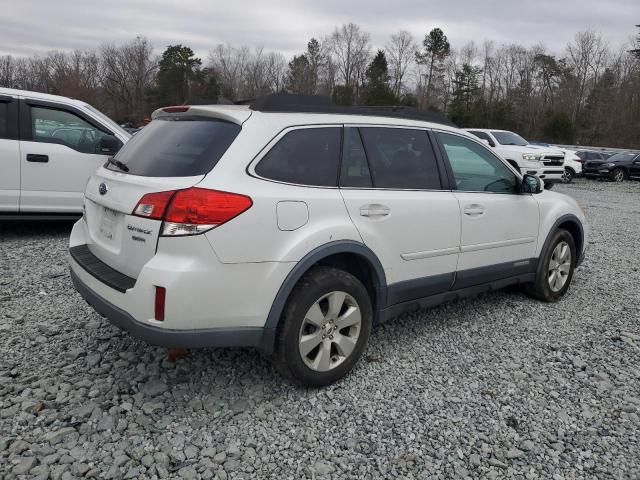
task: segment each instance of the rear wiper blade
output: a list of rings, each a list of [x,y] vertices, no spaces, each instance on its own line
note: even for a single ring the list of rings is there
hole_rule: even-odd
[[[122,171],[127,172],[129,171],[129,168],[122,162],[113,158],[114,157],[108,157],[107,162],[109,164],[111,164],[115,166]]]

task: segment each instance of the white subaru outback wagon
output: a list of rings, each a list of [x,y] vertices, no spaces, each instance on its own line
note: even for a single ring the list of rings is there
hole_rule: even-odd
[[[334,107],[314,98],[281,94],[264,97],[247,106],[224,105],[167,107],[154,112],[153,121],[92,176],[86,187],[83,217],[75,225],[70,236],[70,259],[73,284],[85,300],[112,323],[151,344],[169,347],[251,346],[273,355],[275,365],[286,376],[307,385],[327,385],[348,373],[364,351],[373,325],[409,309],[425,307],[514,284],[523,284],[531,295],[543,301],[557,301],[566,293],[587,244],[584,213],[572,198],[545,190],[536,176],[521,175],[472,135],[420,112],[396,108],[368,109]]]

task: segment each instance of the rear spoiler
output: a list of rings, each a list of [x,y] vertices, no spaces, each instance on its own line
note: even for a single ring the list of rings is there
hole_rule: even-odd
[[[247,107],[232,105],[181,105],[177,106],[171,106],[160,108],[154,111],[151,116],[152,120],[164,117],[207,117],[222,120],[241,125],[251,116],[252,111]]]

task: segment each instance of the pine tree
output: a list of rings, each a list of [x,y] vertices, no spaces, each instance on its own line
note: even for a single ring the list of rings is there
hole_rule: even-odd
[[[365,105],[375,105],[380,106],[397,104],[398,102],[390,87],[389,83],[390,79],[388,71],[388,66],[385,54],[383,50],[378,50],[376,55],[369,65],[365,73],[366,77],[365,100]]]
[[[455,78],[453,81],[453,98],[450,106],[449,115],[452,121],[461,127],[473,126],[477,110],[478,101],[480,97],[479,77],[481,73],[481,69],[465,63],[462,68],[455,73]]]
[[[433,82],[435,76],[441,68],[442,63],[446,57],[450,56],[450,44],[444,32],[439,28],[433,28],[425,37],[423,41],[423,50],[416,53],[416,62],[427,66],[425,97],[426,107],[430,105]]]

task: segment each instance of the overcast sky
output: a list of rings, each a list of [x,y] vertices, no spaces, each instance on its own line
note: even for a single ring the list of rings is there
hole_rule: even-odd
[[[349,22],[356,23],[370,33],[373,47],[383,47],[390,34],[402,29],[410,30],[419,42],[432,27],[439,26],[445,31],[453,47],[459,47],[472,40],[479,44],[485,39],[495,40],[496,44],[515,42],[527,45],[543,43],[552,51],[560,53],[578,30],[598,30],[613,45],[622,44],[638,31],[633,25],[640,23],[640,0],[394,0],[106,0],[0,0],[0,54],[27,55],[57,50],[93,49],[106,42],[122,43],[139,35],[146,36],[160,53],[167,45],[180,43],[190,46],[197,54],[206,57],[208,51],[217,43],[230,43],[234,45],[264,46],[267,51],[278,51],[288,56],[304,50],[308,39],[313,36],[319,38],[331,32],[336,25]]]

